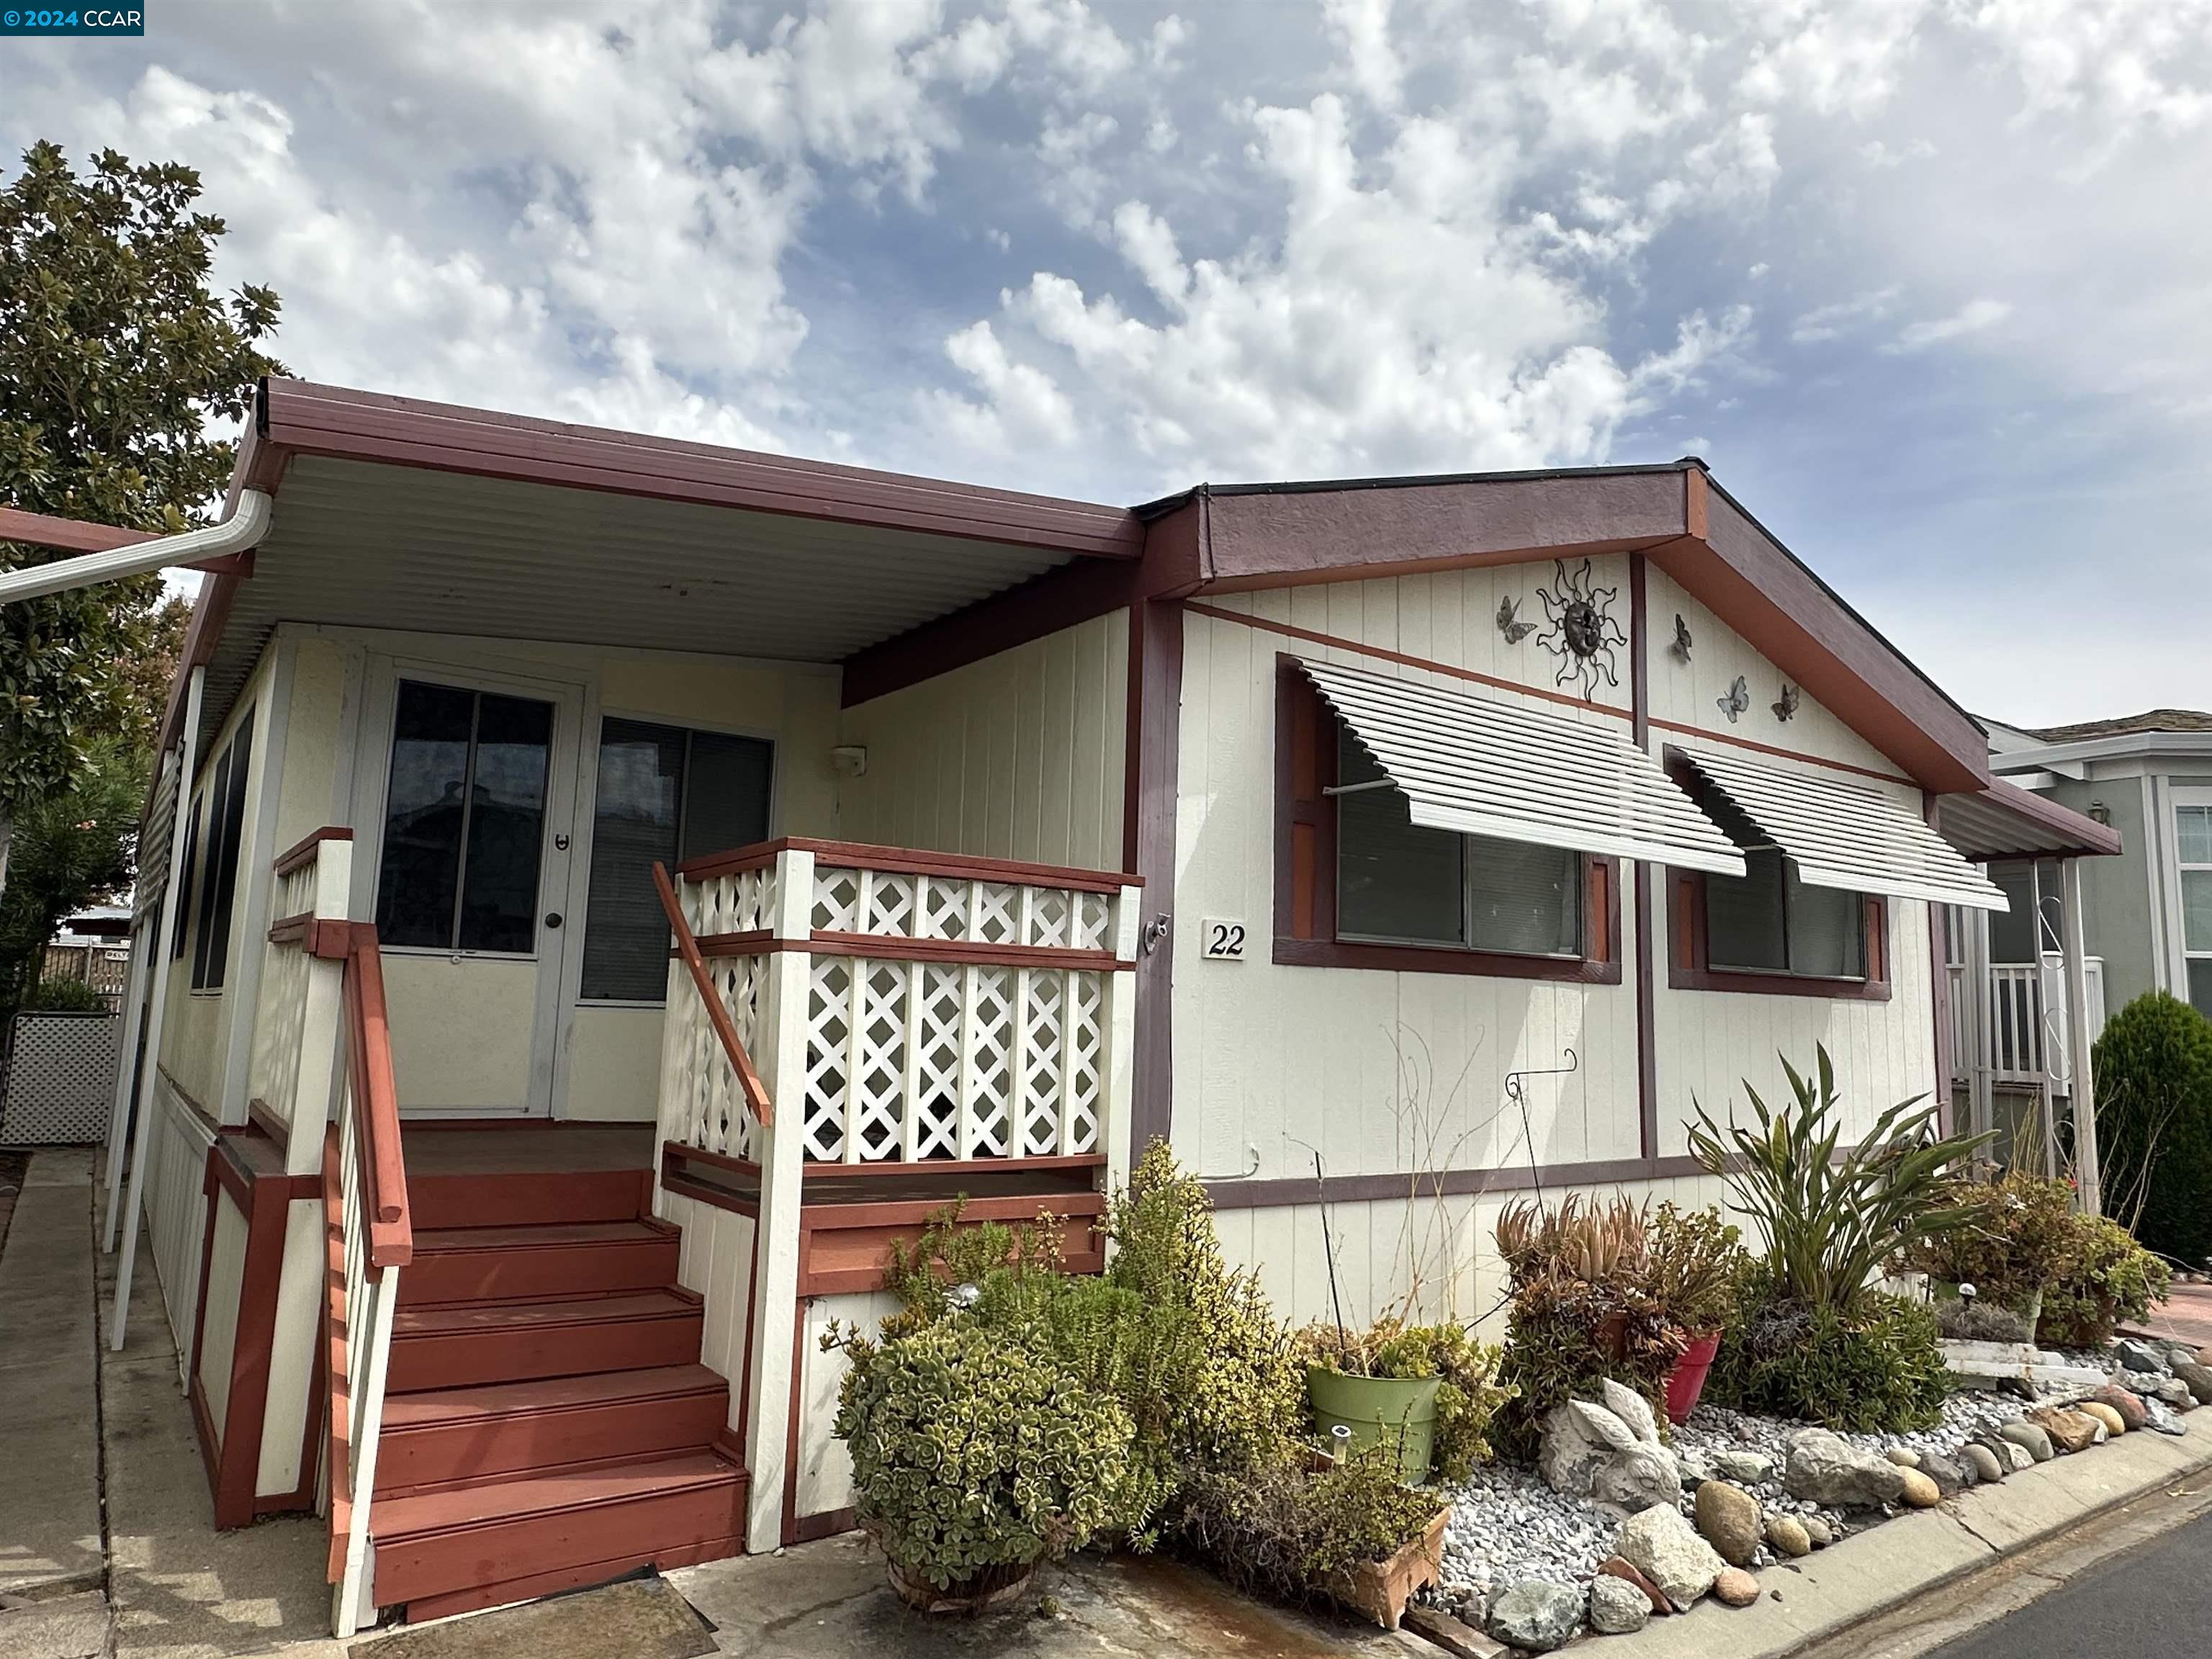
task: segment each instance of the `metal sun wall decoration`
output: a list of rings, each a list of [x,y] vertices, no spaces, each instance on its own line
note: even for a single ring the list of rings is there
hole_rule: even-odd
[[[1780,698],[1770,706],[1779,722],[1787,723],[1797,711],[1800,705],[1800,693],[1797,687],[1785,681],[1783,684]]]
[[[1519,620],[1517,617],[1517,600],[1510,595],[1502,599],[1497,616],[1498,626],[1508,644],[1517,644],[1530,633],[1535,631],[1536,624]]]
[[[1716,700],[1717,705],[1727,716],[1731,724],[1735,724],[1741,714],[1750,708],[1751,696],[1745,677],[1739,675],[1735,678],[1728,695]]]
[[[1692,639],[1691,632],[1682,615],[1676,612],[1674,621],[1674,639],[1670,650],[1678,661],[1685,665],[1689,664],[1692,659]]]
[[[1571,573],[1563,561],[1555,561],[1555,589],[1541,587],[1537,591],[1547,611],[1547,629],[1538,639],[1538,644],[1561,658],[1554,684],[1562,685],[1578,677],[1584,697],[1592,696],[1601,676],[1608,686],[1619,685],[1613,647],[1628,644],[1626,635],[1607,612],[1619,590],[1591,585],[1591,562],[1586,559]]]

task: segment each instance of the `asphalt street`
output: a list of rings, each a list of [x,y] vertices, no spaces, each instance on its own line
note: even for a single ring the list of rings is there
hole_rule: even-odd
[[[1931,1659],[2073,1659],[2076,1656],[2205,1651],[2212,1621],[2212,1514],[2207,1514],[2160,1536],[2090,1566],[2053,1591],[1960,1639],[1935,1650]]]

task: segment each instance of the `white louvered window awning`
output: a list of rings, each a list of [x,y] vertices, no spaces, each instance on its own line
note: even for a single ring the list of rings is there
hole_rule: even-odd
[[[1583,724],[1551,710],[1516,705],[1465,690],[1299,659],[1302,672],[1408,802],[1411,822],[1425,827],[1732,875],[1745,873],[1743,855],[1649,756],[1612,722]]]
[[[1877,792],[1825,775],[1784,769],[1738,757],[1699,751],[1684,755],[1688,763],[1728,797],[1795,864],[1801,881],[1814,885],[2000,911],[2009,908],[2003,893],[1910,810]]]

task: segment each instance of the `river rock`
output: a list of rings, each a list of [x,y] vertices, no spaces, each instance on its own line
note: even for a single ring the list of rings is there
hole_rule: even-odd
[[[1753,1574],[1741,1568],[1730,1567],[1723,1570],[1716,1577],[1712,1589],[1714,1597],[1724,1605],[1732,1607],[1746,1607],[1757,1601],[1759,1593],[1759,1582]]]
[[[1904,1470],[1904,1480],[1898,1500],[1908,1507],[1924,1509],[1935,1507],[1941,1501],[1942,1494],[1936,1481],[1921,1469]]]
[[[1695,1499],[1696,1528],[1726,1562],[1735,1566],[1748,1566],[1762,1536],[1761,1515],[1757,1501],[1739,1487],[1717,1480],[1706,1482],[1698,1489]]]
[[[1816,1429],[1802,1431],[1792,1439],[1784,1478],[1785,1489],[1794,1497],[1837,1509],[1872,1509],[1895,1502],[1902,1488],[1905,1471],[1887,1459],[1850,1444],[1830,1431]]]
[[[2128,1431],[2124,1417],[2118,1409],[2101,1401],[2076,1401],[2072,1409],[2092,1418],[2105,1427],[2108,1436],[2118,1436]]]
[[[2130,1370],[2153,1373],[2161,1372],[2168,1369],[2169,1362],[2161,1352],[2149,1346],[2130,1339],[2121,1339],[2113,1344],[2113,1353],[2119,1364]]]
[[[2033,1461],[2038,1463],[2049,1461],[2056,1453],[2051,1436],[2039,1424],[2022,1419],[2002,1425],[1997,1431],[2002,1440],[2025,1451]]]
[[[2150,1430],[2160,1433],[2179,1437],[2187,1434],[2187,1425],[2179,1413],[2159,1400],[2146,1400]]]
[[[1491,1635],[1517,1648],[1534,1652],[1547,1652],[1569,1642],[1580,1631],[1586,1596],[1580,1589],[1534,1579],[1518,1583],[1492,1596],[1486,1623]]]
[[[1764,1453],[1750,1450],[1725,1450],[1716,1455],[1713,1460],[1714,1472],[1724,1478],[1747,1486],[1759,1486],[1771,1480],[1775,1472],[1775,1462]]]
[[[1802,1518],[1802,1523],[1808,1539],[1814,1549],[1824,1549],[1835,1541],[1834,1531],[1827,1521],[1818,1516],[1807,1516]]]
[[[1949,1498],[1977,1483],[1979,1475],[1971,1462],[1962,1459],[1956,1461],[1936,1453],[1929,1452],[1923,1455],[1918,1470],[1933,1480],[1942,1498]]]
[[[1599,1576],[1614,1577],[1636,1588],[1646,1599],[1653,1613],[1664,1616],[1673,1613],[1672,1606],[1656,1587],[1632,1564],[1617,1554],[1606,1559],[1596,1570]]]
[[[1591,1630],[1604,1634],[1629,1634],[1642,1629],[1652,1615],[1653,1609],[1644,1590],[1620,1577],[1601,1572],[1589,1585],[1587,1619]]]
[[[2106,1427],[2093,1416],[2063,1407],[2044,1407],[2028,1414],[2028,1422],[2044,1430],[2054,1447],[2067,1453],[2082,1452],[2098,1442],[2100,1430]]]
[[[2182,1360],[2175,1363],[2172,1368],[2173,1375],[2186,1386],[2194,1400],[2199,1404],[2212,1404],[2212,1368],[2194,1360]]]
[[[1905,1447],[1891,1447],[1884,1454],[1889,1461],[1899,1467],[1910,1469],[1920,1468],[1922,1455],[1917,1451]]]
[[[1802,1558],[1810,1553],[1813,1547],[1808,1524],[1796,1516],[1778,1515],[1767,1518],[1763,1533],[1768,1545],[1778,1557],[1789,1559]]]
[[[1676,1609],[1685,1611],[1704,1595],[1728,1565],[1675,1508],[1656,1506],[1631,1516],[1622,1527],[1618,1543],[1619,1554],[1637,1568]]]
[[[2142,1398],[2136,1393],[2117,1384],[2108,1384],[2088,1395],[2089,1402],[2106,1405],[2118,1415],[2125,1431],[2138,1431],[2147,1426],[2148,1419]]]
[[[1985,1483],[2001,1481],[2008,1472],[2008,1466],[1990,1447],[1977,1442],[1969,1442],[1961,1449],[1961,1457],[1974,1468],[1980,1480]]]

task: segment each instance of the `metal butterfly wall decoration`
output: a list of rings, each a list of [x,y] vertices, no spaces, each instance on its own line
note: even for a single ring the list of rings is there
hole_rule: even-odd
[[[1717,707],[1726,714],[1730,723],[1734,724],[1750,706],[1751,697],[1745,677],[1739,675],[1735,678],[1728,695],[1716,700]]]
[[[1687,624],[1680,613],[1676,613],[1674,621],[1674,639],[1670,650],[1679,662],[1686,665],[1692,660],[1692,637]]]
[[[1796,712],[1800,705],[1800,693],[1798,688],[1785,681],[1783,684],[1780,698],[1771,706],[1778,721],[1787,723]]]
[[[1496,623],[1508,644],[1517,644],[1529,634],[1535,630],[1536,623],[1517,620],[1517,600],[1510,595],[1501,599]]]

